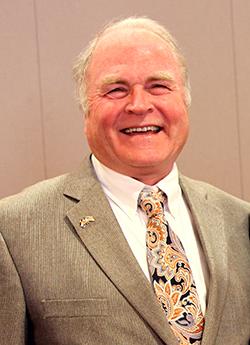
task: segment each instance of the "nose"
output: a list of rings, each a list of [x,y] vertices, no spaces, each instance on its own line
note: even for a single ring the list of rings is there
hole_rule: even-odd
[[[153,111],[153,106],[150,100],[150,95],[142,86],[138,85],[136,85],[132,89],[128,99],[129,99],[127,104],[126,107],[126,112],[130,114],[143,115],[144,115]]]

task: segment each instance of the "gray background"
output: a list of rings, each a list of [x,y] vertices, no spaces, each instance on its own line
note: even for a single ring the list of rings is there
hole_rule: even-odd
[[[191,76],[193,101],[190,113],[191,127],[190,139],[178,163],[180,170],[189,176],[207,181],[250,202],[250,181],[249,177],[250,165],[249,149],[250,145],[249,129],[250,99],[249,89],[250,83],[250,0],[160,0],[156,1],[138,0],[81,1],[73,0],[0,0],[0,103],[1,107],[0,146],[0,197],[15,193],[23,188],[40,180],[60,174],[75,168],[87,152],[87,145],[83,135],[83,118],[74,99],[74,84],[72,80],[71,67],[76,56],[102,25],[114,17],[121,17],[131,15],[147,15],[161,22],[172,32],[179,42],[187,58]]]

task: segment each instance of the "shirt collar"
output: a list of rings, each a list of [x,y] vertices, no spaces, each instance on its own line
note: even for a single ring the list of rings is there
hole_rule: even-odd
[[[116,172],[103,165],[92,153],[91,158],[97,177],[101,184],[107,197],[111,199],[115,203],[119,206],[123,206],[126,210],[124,211],[129,214],[136,214],[138,206],[137,205],[139,194],[145,186],[145,184],[135,179],[125,175]],[[176,164],[174,164],[173,168],[169,174],[164,178],[158,182],[155,186],[159,187],[167,196],[168,200],[168,207],[170,212],[174,217],[178,202],[178,201],[181,196],[181,189],[179,184],[179,180],[178,171]]]

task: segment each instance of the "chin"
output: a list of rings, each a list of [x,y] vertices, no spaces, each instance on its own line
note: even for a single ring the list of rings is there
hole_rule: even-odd
[[[140,166],[143,165],[149,166],[153,165],[157,165],[161,164],[169,159],[168,157],[171,157],[171,155],[166,155],[166,153],[162,154],[157,153],[155,150],[150,152],[151,151],[145,150],[145,153],[136,155],[131,155],[127,157],[127,161],[128,159],[131,163],[132,164]]]
[[[149,157],[145,157],[145,158],[136,159],[132,159],[127,162],[128,166],[136,168],[153,168],[151,169],[157,168],[161,166],[167,165],[166,162],[166,160],[158,159],[157,160],[155,156],[153,159],[149,159]]]

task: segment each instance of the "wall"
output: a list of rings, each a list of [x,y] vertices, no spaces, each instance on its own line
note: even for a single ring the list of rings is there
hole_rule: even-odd
[[[248,175],[250,168],[249,146],[250,147],[249,129],[250,98],[248,94],[250,83],[250,66],[248,57],[250,49],[250,2],[246,0],[208,0],[174,0],[160,0],[156,2],[148,0],[107,1],[59,0],[1,0],[0,13],[0,43],[1,51],[0,90],[1,118],[0,135],[0,197],[15,193],[36,181],[63,173],[77,166],[87,151],[86,141],[83,137],[83,118],[74,99],[74,86],[71,74],[71,67],[75,57],[99,28],[112,18],[133,15],[147,15],[161,22],[172,32],[179,42],[188,60],[191,77],[193,102],[190,114],[191,130],[189,142],[178,163],[182,172],[192,177],[207,181],[250,202],[250,182]]]

